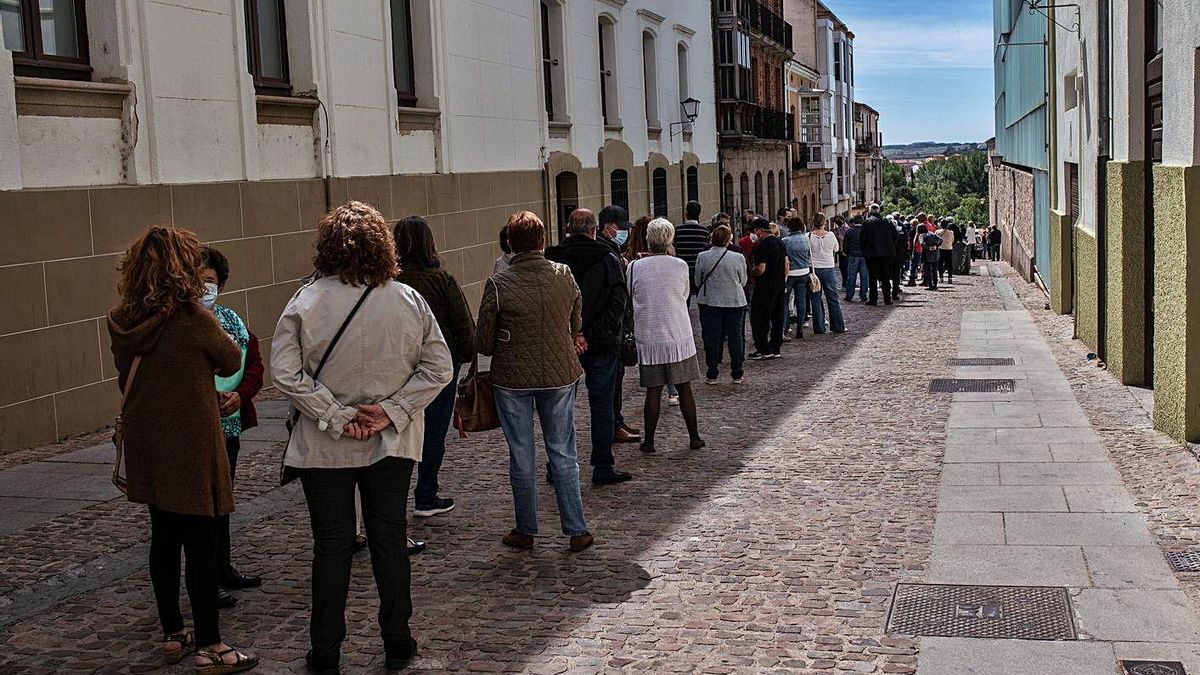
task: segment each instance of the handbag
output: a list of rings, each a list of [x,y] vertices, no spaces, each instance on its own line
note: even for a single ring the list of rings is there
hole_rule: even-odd
[[[697,289],[697,294],[705,288],[708,281],[719,266],[728,252],[730,251],[726,248],[718,259],[718,260],[704,277]]]
[[[324,352],[317,366],[312,375],[312,380],[318,380],[320,374],[332,351],[340,339],[352,319],[364,303],[368,295],[374,290],[375,286],[369,286],[363,293],[337,331]],[[286,485],[299,477],[299,471],[293,467],[288,467],[285,463],[287,446],[285,444],[284,456],[281,460],[280,479],[280,485]],[[290,437],[299,420],[300,410],[293,408],[285,425]]]
[[[822,285],[819,278],[811,268],[808,279],[808,286],[810,293],[820,293],[822,290]]]
[[[115,457],[111,480],[114,486],[123,494],[128,495],[128,485],[127,478],[123,471],[124,451],[123,417],[126,404],[138,369],[142,360],[142,355],[138,355],[133,359],[122,394],[121,407],[115,420],[114,431],[112,439],[115,447]]]
[[[459,438],[466,438],[466,432],[483,432],[499,428],[500,424],[491,383],[491,373],[478,371],[478,352],[472,356],[471,366],[467,375],[459,384],[456,396],[454,409],[455,425],[459,432]],[[495,292],[497,318],[500,312],[499,291],[494,282],[489,277],[488,281],[492,281]]]

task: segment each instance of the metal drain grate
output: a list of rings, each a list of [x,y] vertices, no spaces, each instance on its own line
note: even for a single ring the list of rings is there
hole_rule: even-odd
[[[1177,552],[1168,552],[1164,555],[1173,571],[1182,572],[1200,572],[1200,549],[1192,549],[1187,551]]]
[[[1129,661],[1123,660],[1120,662],[1124,675],[1187,675],[1183,665],[1179,662],[1167,661]]]
[[[948,365],[957,366],[1014,366],[1016,361],[1012,358],[954,358],[946,360]]]
[[[1011,379],[933,379],[930,384],[930,392],[939,393],[1012,393],[1015,389],[1015,382]]]
[[[1077,639],[1066,588],[913,584],[898,584],[888,618],[887,632],[910,635],[1010,639],[1055,640]]]

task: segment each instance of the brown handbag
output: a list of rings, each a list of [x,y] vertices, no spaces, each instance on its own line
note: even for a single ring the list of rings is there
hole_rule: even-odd
[[[468,375],[459,383],[455,403],[455,422],[458,429],[460,438],[466,438],[466,432],[482,432],[497,429],[500,425],[489,372],[478,372],[478,353],[474,353]],[[495,290],[497,318],[500,310],[498,287]]]
[[[133,359],[122,394],[121,407],[115,422],[114,431],[112,439],[115,447],[114,463],[111,480],[113,484],[123,494],[128,494],[128,485],[127,478],[123,470],[124,452],[124,438],[123,419],[124,409],[138,369],[143,357],[139,355]]]

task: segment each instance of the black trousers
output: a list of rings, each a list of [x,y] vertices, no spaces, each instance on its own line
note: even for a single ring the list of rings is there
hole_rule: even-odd
[[[356,526],[354,490],[358,487],[374,576],[380,601],[378,619],[387,654],[406,654],[410,648],[411,636],[409,626],[412,610],[410,591],[410,563],[407,548],[406,522],[408,494],[414,466],[414,460],[389,457],[367,467],[336,469],[303,469],[300,476],[309,511],[313,536],[312,599],[310,638],[314,659],[328,668],[337,663],[346,631],[344,617],[348,594]]]
[[[938,268],[940,260],[931,260],[927,258],[923,263],[923,285],[936,291],[938,283]]]
[[[947,280],[952,280],[954,274],[953,269],[953,250],[939,249],[938,276],[941,277],[942,273],[945,273]]]
[[[889,304],[892,302],[891,263],[895,258],[890,257],[870,257],[866,259],[869,279],[869,294],[868,301],[873,304],[878,302],[880,285],[882,286],[884,301]]]
[[[223,573],[232,569],[231,554],[230,523],[230,515],[226,514],[218,517],[219,548],[218,553],[218,573]],[[240,451],[240,437],[226,437],[226,448],[230,471],[231,482],[235,482],[234,476]]]
[[[192,613],[196,643],[200,647],[207,647],[222,642],[219,629],[219,613],[216,602],[218,577],[218,522],[216,517],[189,515],[165,511],[150,504],[151,536],[148,566],[160,621],[165,636],[184,630],[184,624],[179,605],[181,551],[185,551],[187,560],[185,580]]]
[[[760,281],[751,300],[750,307],[750,321],[755,350],[760,354],[780,354],[787,319],[786,296],[782,285],[765,285]]]
[[[906,254],[901,258],[893,258],[889,268],[890,278],[892,282],[892,295],[895,300],[900,293],[900,288],[902,284],[904,273],[904,269],[911,254]]]

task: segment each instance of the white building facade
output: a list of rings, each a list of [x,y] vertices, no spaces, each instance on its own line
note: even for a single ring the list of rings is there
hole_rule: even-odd
[[[266,347],[281,307],[310,268],[312,231],[324,210],[349,198],[371,202],[391,220],[414,213],[428,217],[446,265],[474,304],[498,251],[495,237],[511,212],[528,208],[543,216],[554,237],[568,209],[621,203],[635,216],[654,212],[680,221],[684,202],[694,197],[714,209],[719,201],[710,7],[667,0],[234,0],[11,0],[0,4],[0,271],[12,291],[0,306],[0,354],[16,355],[0,389],[0,452],[97,428],[111,421],[118,398],[101,318],[113,302],[117,253],[148,224],[166,222],[190,229],[231,258],[232,276],[222,301],[241,313]],[[687,125],[679,101],[700,99],[699,116]]]
[[[854,132],[854,33],[823,4],[818,3],[816,24],[817,68],[821,78],[819,88],[829,92],[829,96],[822,97],[823,105],[829,105],[828,110],[822,110],[823,116],[830,121],[828,152],[824,155],[832,158],[832,174],[826,173],[831,179],[821,190],[822,212],[829,217],[848,214],[854,206],[857,187],[856,154]]]

